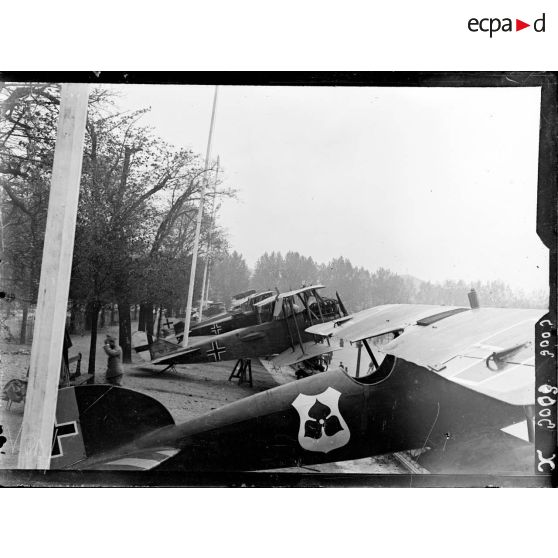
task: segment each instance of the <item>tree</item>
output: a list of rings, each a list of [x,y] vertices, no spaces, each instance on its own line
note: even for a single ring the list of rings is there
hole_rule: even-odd
[[[105,302],[116,301],[119,312],[119,343],[123,350],[123,362],[131,362],[131,331],[130,304],[147,291],[145,287],[138,284],[138,280],[145,279],[145,268],[152,271],[160,269],[153,265],[158,261],[163,239],[167,238],[178,217],[191,221],[192,212],[182,211],[187,201],[191,206],[199,192],[199,180],[203,172],[197,156],[190,151],[176,149],[155,137],[150,130],[137,124],[144,110],[121,114],[106,105],[89,113],[87,122],[86,145],[77,229],[72,294],[80,300],[84,297],[92,315],[92,323],[96,325],[98,310]],[[154,273],[146,279],[161,289],[161,278],[166,270],[160,267],[162,273]],[[90,363],[94,358],[94,342],[97,331],[92,331],[92,343]],[[165,207],[172,198],[170,210]]]
[[[159,302],[178,297],[176,276],[188,275],[200,186],[204,171],[197,156],[191,151],[176,149],[155,137],[150,130],[138,124],[144,110],[122,113],[116,110],[110,92],[96,88],[90,95],[71,287],[71,298],[75,306],[86,306],[92,330],[89,367],[94,370],[97,317],[102,306],[116,301],[119,307],[120,338],[125,360],[130,360],[130,301],[146,299]],[[35,301],[39,275],[59,105],[57,85],[4,86],[0,84],[1,115],[0,126],[0,183],[6,195],[4,207],[7,252],[12,274],[20,286],[20,301]],[[218,231],[214,234],[213,245],[220,249],[223,243],[223,233]],[[204,210],[202,233],[207,236],[210,218]],[[231,191],[219,191],[218,197],[232,195]]]
[[[59,87],[53,84],[32,84],[23,86],[0,84],[0,183],[7,196],[6,251],[11,274],[16,284],[14,289],[23,307],[21,340],[25,340],[25,329],[28,305],[36,302],[43,245],[59,109]],[[108,96],[101,90],[95,90],[89,97],[90,110]]]
[[[411,303],[413,296],[413,287],[411,282],[405,280],[405,278],[387,269],[381,267],[371,276],[372,290],[372,294],[374,305],[384,304],[407,303]]]
[[[291,290],[299,288],[305,285],[315,284],[318,280],[318,268],[312,258],[303,256],[297,252],[290,251],[284,256],[281,283],[283,289]]]
[[[259,291],[268,290],[272,290],[276,287],[281,290],[284,290],[283,283],[283,273],[284,261],[280,252],[273,252],[269,255],[266,251],[257,261],[255,267],[251,282],[253,288]]]
[[[218,258],[211,270],[210,283],[210,291],[211,297],[223,302],[228,306],[232,300],[232,296],[239,293],[247,290],[250,280],[250,271],[243,257],[238,252],[234,251],[232,253],[224,252],[218,256]]]
[[[22,323],[19,342],[25,343],[27,318],[29,305],[36,302],[44,237],[59,104],[57,87],[50,85],[11,86],[0,83],[0,184],[6,196],[2,208],[6,215],[3,232],[4,256],[12,282],[10,286],[22,308]]]
[[[320,268],[320,282],[326,286],[325,293],[330,296],[334,296],[336,292],[338,292],[346,308],[352,312],[356,312],[373,305],[372,298],[372,286],[370,274],[366,269],[354,267],[348,259],[341,257],[332,260]]]

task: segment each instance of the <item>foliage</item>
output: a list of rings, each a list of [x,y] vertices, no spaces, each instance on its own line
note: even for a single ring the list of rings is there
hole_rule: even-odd
[[[217,260],[211,269],[210,276],[210,298],[224,302],[226,305],[230,305],[233,296],[246,290],[250,280],[250,271],[243,257],[238,252],[234,251],[231,253],[224,252],[219,255]]]
[[[11,281],[10,290],[14,292],[18,299],[28,303],[36,300],[40,270],[52,164],[59,102],[56,87],[44,85],[34,85],[15,87],[0,85],[0,182],[3,192],[2,198],[4,259],[8,265]]]
[[[433,283],[406,275],[400,275],[382,267],[373,272],[355,266],[347,259],[342,257],[334,259],[325,264],[316,264],[312,259],[290,251],[284,258],[280,252],[263,253],[257,261],[251,281],[252,288],[261,289],[278,287],[281,291],[293,289],[305,285],[320,283],[326,286],[323,292],[326,296],[334,296],[338,291],[348,311],[354,312],[380,304],[407,303],[417,303],[464,306],[469,306],[467,294],[474,287],[480,298],[481,305],[495,307],[522,307],[545,308],[548,303],[544,293],[537,293],[528,296],[521,292],[514,291],[502,281],[483,282],[479,281],[468,283],[462,280],[456,281],[447,280],[442,283]]]
[[[199,156],[188,150],[175,148],[155,136],[151,130],[140,123],[144,110],[121,113],[116,109],[113,94],[101,88],[90,92],[70,294],[73,302],[94,309],[108,303],[118,302],[122,314],[128,314],[131,303],[180,304],[186,296],[197,213],[202,182],[214,169],[204,170]],[[5,224],[6,254],[15,281],[23,287],[17,296],[36,301],[59,106],[59,90],[55,85],[0,85],[1,118],[0,123],[0,184],[4,192],[3,213]],[[208,244],[213,217],[206,202],[203,210],[200,265],[197,270],[203,270],[204,249]],[[223,232],[216,227],[210,240],[214,250],[222,251],[225,245]],[[235,195],[231,190],[219,190],[215,183],[216,200],[212,200],[218,207],[220,198]]]

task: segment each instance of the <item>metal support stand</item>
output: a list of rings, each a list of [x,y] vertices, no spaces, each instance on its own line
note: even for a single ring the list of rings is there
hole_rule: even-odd
[[[169,370],[172,372],[176,372],[175,364],[170,363],[166,368],[164,368],[161,372],[161,374],[167,372],[165,371]]]
[[[253,382],[251,364],[251,359],[238,359],[229,377],[230,382],[234,377],[239,379],[239,385],[245,382],[249,383],[250,387],[253,387]]]

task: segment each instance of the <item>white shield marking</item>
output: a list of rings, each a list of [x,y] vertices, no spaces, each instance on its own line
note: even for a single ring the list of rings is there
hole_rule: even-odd
[[[339,410],[338,404],[341,393],[329,386],[323,393],[313,396],[299,394],[292,404],[300,415],[300,423],[298,435],[299,443],[304,450],[327,453],[347,444],[350,438],[350,431]],[[316,403],[329,408],[329,412],[322,407],[323,416],[317,419],[310,416],[309,412]],[[307,425],[311,427],[314,436],[307,435]],[[326,435],[326,429],[335,430],[332,435]]]

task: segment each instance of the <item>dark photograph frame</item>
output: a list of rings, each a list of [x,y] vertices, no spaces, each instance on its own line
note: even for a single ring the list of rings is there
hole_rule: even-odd
[[[535,323],[535,403],[530,409],[533,428],[533,473],[524,475],[458,474],[388,474],[256,471],[239,472],[203,471],[61,470],[0,469],[0,486],[94,487],[99,486],[144,486],[173,487],[177,486],[268,487],[479,487],[491,486],[512,487],[548,487],[557,485],[557,405],[552,396],[557,385],[556,355],[557,351],[558,294],[556,288],[558,246],[558,72],[477,72],[450,71],[442,72],[107,72],[0,72],[0,82],[15,83],[38,82],[44,83],[143,84],[262,86],[362,87],[449,88],[512,88],[541,87],[537,193],[536,233],[548,251],[549,274],[548,283],[548,312]],[[495,366],[499,355],[494,356]]]

